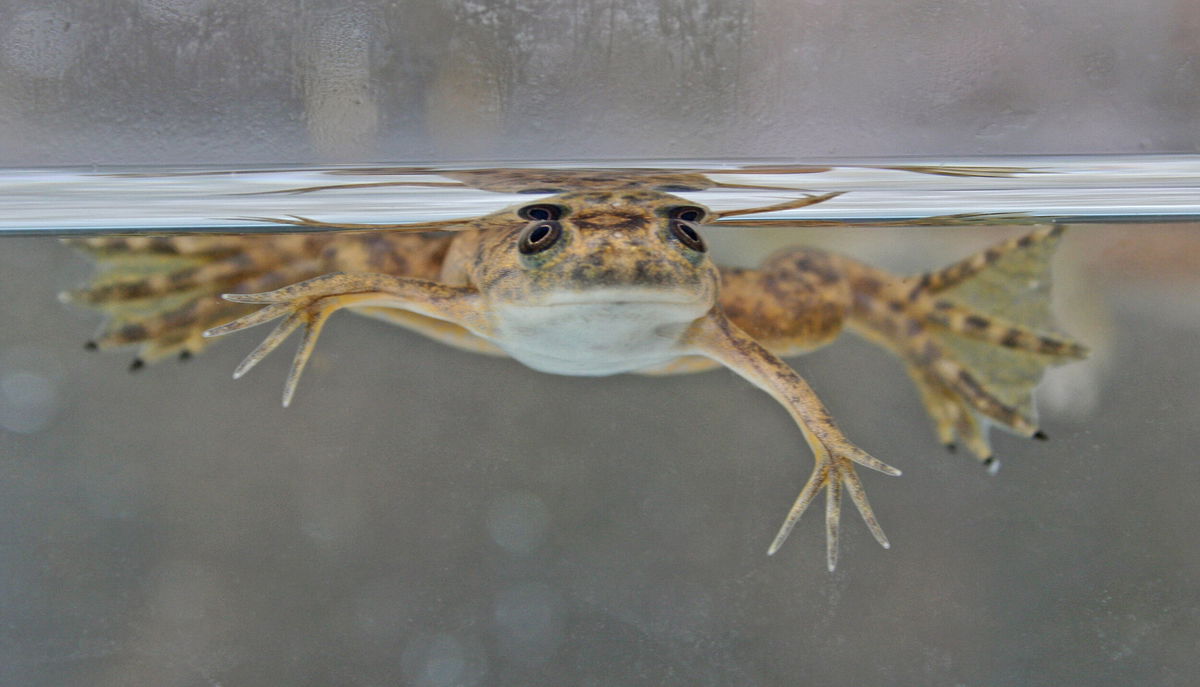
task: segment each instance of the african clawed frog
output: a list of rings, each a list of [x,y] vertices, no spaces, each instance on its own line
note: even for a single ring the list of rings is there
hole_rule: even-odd
[[[945,444],[960,440],[990,464],[987,421],[1000,424],[1022,435],[1039,437],[1028,395],[1046,365],[1085,354],[1085,348],[1051,332],[1045,284],[1024,277],[1044,274],[1061,228],[1043,228],[938,271],[902,278],[842,256],[799,247],[779,252],[757,269],[723,268],[712,263],[698,229],[721,218],[804,204],[798,203],[720,213],[662,190],[633,188],[571,190],[473,219],[435,223],[366,234],[254,237],[111,238],[75,241],[109,267],[108,276],[71,297],[108,311],[114,316],[97,346],[144,342],[143,354],[199,350],[211,338],[279,319],[283,320],[234,372],[240,377],[299,327],[304,335],[285,386],[284,405],[291,401],[299,376],[329,315],[342,308],[384,319],[469,351],[510,356],[537,370],[568,375],[669,374],[725,366],[768,393],[794,418],[817,462],[768,551],[774,554],[819,491],[826,491],[827,563],[836,565],[841,494],[846,490],[877,541],[889,545],[865,496],[856,465],[898,476],[900,472],[850,443],[808,384],[781,358],[827,344],[846,326],[893,351],[904,361]],[[991,271],[1017,292],[1028,290],[1022,312],[1007,320],[1002,298],[986,313],[962,286]],[[196,294],[147,319],[132,321],[107,304],[189,290]],[[176,260],[159,273],[122,279],[121,255],[158,253]],[[243,315],[231,303],[261,306]],[[282,223],[317,223],[300,218]]]

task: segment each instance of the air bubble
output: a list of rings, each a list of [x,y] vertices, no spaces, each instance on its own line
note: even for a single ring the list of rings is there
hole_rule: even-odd
[[[487,511],[486,526],[494,542],[506,551],[516,554],[527,554],[536,549],[545,538],[549,520],[548,510],[540,498],[531,493],[512,492],[501,496],[491,503]]]

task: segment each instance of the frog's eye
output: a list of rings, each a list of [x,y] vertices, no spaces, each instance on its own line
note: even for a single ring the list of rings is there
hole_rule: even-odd
[[[682,219],[672,219],[668,222],[671,235],[691,250],[702,253],[706,251],[706,246],[703,240],[697,232],[694,223],[690,221]]]
[[[547,250],[556,244],[562,236],[562,229],[558,221],[539,221],[531,222],[521,233],[518,244],[518,249],[522,254],[531,255]]]
[[[686,222],[701,222],[704,218],[706,214],[705,209],[694,206],[680,206],[671,209],[668,214],[669,219],[675,219],[682,220]]]
[[[552,204],[534,204],[521,207],[517,212],[518,216],[524,219],[533,221],[556,220],[560,218],[563,214],[563,209],[561,206]]]

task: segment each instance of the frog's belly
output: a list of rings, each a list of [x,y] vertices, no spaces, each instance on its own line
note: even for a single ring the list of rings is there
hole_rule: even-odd
[[[684,354],[679,345],[682,335],[695,320],[705,314],[708,305],[689,302],[616,302],[520,306],[510,305],[497,308],[497,326],[492,341],[514,358],[535,370],[562,375],[598,376],[634,371],[665,364]]]

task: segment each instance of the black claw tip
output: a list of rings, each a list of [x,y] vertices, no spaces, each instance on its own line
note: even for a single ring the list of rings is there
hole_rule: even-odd
[[[135,358],[131,363],[129,367],[129,372],[135,372],[141,369],[145,366],[145,362],[140,358]]]
[[[1032,436],[1032,438],[1042,441],[1047,441],[1049,438],[1047,434],[1040,430],[1037,430]]]
[[[984,458],[982,462],[983,465],[990,468],[994,463],[995,465],[996,460],[994,456],[989,456]]]
[[[947,451],[954,454],[957,450],[957,445],[952,442],[944,444]]]
[[[97,342],[93,340],[90,340],[84,343],[84,349],[88,351],[96,351],[100,348]]]
[[[180,352],[178,357],[181,362],[190,360],[192,357],[192,351],[184,349]]]

